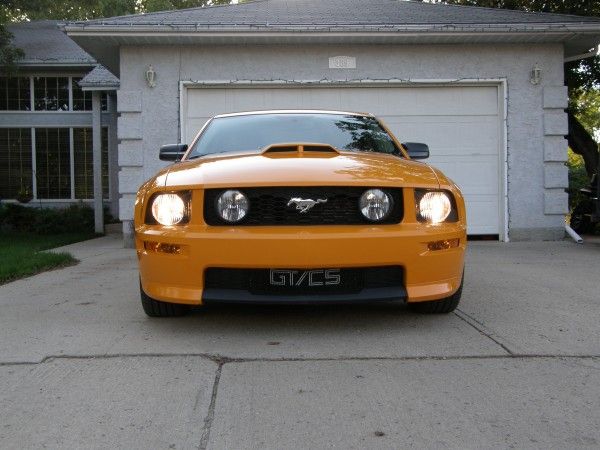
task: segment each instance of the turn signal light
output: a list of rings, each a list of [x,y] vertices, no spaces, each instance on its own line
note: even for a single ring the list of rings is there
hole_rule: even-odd
[[[458,247],[460,241],[458,238],[455,239],[446,240],[434,241],[427,243],[429,251],[444,250]]]
[[[181,254],[181,249],[180,245],[174,244],[162,243],[147,241],[143,243],[146,251],[155,252],[165,253],[170,254]]]

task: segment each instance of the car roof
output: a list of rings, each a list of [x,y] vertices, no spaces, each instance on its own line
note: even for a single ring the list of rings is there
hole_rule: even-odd
[[[255,115],[289,114],[323,114],[342,115],[365,116],[373,116],[369,113],[353,112],[346,111],[326,110],[300,109],[291,109],[287,110],[281,109],[283,110],[260,110],[241,112],[222,114],[214,116],[214,118],[234,117],[238,116]]]

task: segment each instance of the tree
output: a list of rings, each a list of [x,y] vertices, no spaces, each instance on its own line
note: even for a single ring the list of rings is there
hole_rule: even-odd
[[[23,56],[22,50],[15,47],[11,44],[12,34],[6,30],[4,26],[0,23],[0,64],[1,72],[11,75],[16,71],[16,64]]]
[[[19,49],[15,48],[11,43],[13,35],[7,31],[4,25],[8,20],[8,15],[4,6],[0,6],[0,73],[6,73],[10,75],[16,71],[16,62],[23,57],[23,52]]]
[[[0,15],[4,14],[9,21],[36,20],[48,19],[61,20],[88,20],[98,18],[149,12],[207,6],[230,3],[230,0],[3,0],[4,5],[0,7]]]

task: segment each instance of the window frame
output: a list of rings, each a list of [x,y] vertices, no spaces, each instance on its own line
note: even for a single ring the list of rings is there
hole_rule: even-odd
[[[74,130],[85,128],[93,130],[91,126],[49,126],[43,127],[1,127],[9,129],[26,129],[30,130],[31,173],[32,175],[32,202],[54,203],[77,202],[81,201],[88,202],[93,200],[93,198],[77,198],[75,184],[75,152],[76,154],[74,135]],[[52,129],[50,128],[67,130],[68,134],[69,150],[69,158],[70,196],[67,198],[38,198],[37,161],[36,130],[47,129]],[[103,185],[103,201],[111,201],[113,192],[110,181],[112,164],[110,156],[110,126],[101,126],[101,134],[106,133],[106,161],[104,161],[105,149],[101,149],[103,158],[102,164],[107,163],[108,179],[107,187]],[[4,201],[13,201],[17,199],[1,199]]]
[[[31,101],[31,77],[27,76],[17,76],[13,78],[20,80],[23,80],[23,86],[27,86],[27,93],[30,98],[24,97],[21,100],[21,84],[18,80],[19,87],[18,92],[18,97],[19,101],[27,99],[29,109],[8,109],[8,105],[9,100],[10,96],[9,92],[8,81],[12,78],[7,76],[0,76],[0,80],[4,80],[4,83],[0,83],[0,90],[6,89],[4,97],[2,98],[3,102],[6,101],[6,105],[0,105],[0,107],[6,106],[7,109],[0,109],[0,114],[5,113],[14,113],[21,112],[30,113],[32,108]]]
[[[9,191],[11,188],[11,181],[14,181],[11,175],[12,164],[13,162],[10,157],[12,153],[11,145],[11,141],[20,140],[21,142],[18,148],[19,154],[19,165],[23,166],[23,158],[29,158],[29,168],[26,169],[19,174],[20,182],[20,189],[29,188],[33,196],[33,161],[31,161],[31,151],[28,152],[27,147],[31,147],[32,143],[31,129],[28,127],[1,127],[0,131],[6,131],[6,136],[2,135],[2,138],[6,137],[7,141],[2,140],[1,146],[6,143],[7,145],[5,149],[8,157],[6,159],[8,171],[8,178],[3,179],[7,184]],[[30,178],[23,184],[23,179],[28,177]],[[1,198],[5,200],[4,193]]]
[[[40,114],[66,114],[70,113],[81,114],[92,113],[92,110],[73,110],[73,79],[82,78],[86,75],[84,74],[73,72],[64,73],[41,72],[18,76],[18,78],[29,79],[29,102],[30,110],[0,110],[0,114],[29,114],[33,113]],[[69,108],[66,110],[41,110],[35,108],[35,78],[68,78],[68,98]],[[106,108],[101,109],[102,114],[110,110],[111,102],[110,96],[106,94]],[[105,91],[101,91],[101,95],[107,92]],[[7,78],[6,75],[0,78]]]

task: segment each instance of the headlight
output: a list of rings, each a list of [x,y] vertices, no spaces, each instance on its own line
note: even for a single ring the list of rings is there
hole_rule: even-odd
[[[373,222],[381,221],[387,217],[391,208],[391,200],[388,194],[379,189],[369,189],[362,194],[359,201],[359,208],[364,217]]]
[[[217,211],[220,217],[227,222],[233,223],[241,221],[247,214],[249,209],[249,200],[242,192],[235,190],[227,190],[218,197],[217,204]]]
[[[452,203],[449,197],[445,192],[439,191],[430,191],[424,193],[418,202],[417,212],[420,220],[435,224],[445,221],[452,211]]]
[[[179,195],[170,193],[168,194],[159,194],[154,199],[151,206],[152,215],[157,222],[163,225],[170,226],[180,223],[184,218],[186,214],[186,205],[183,199]]]

